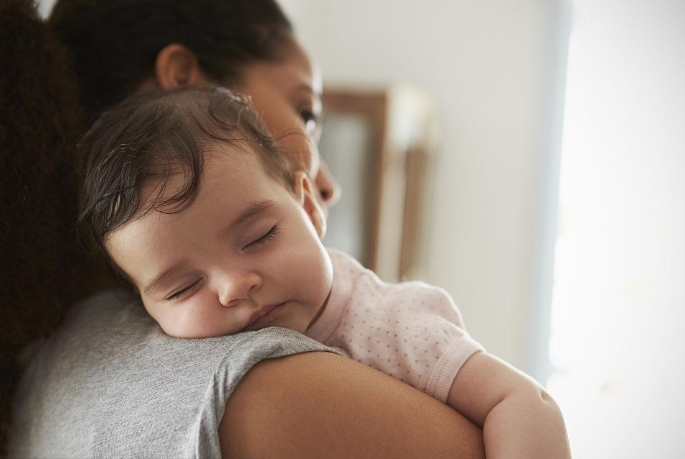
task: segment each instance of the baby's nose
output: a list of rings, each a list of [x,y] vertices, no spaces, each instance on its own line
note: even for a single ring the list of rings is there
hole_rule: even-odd
[[[249,299],[252,291],[258,289],[262,282],[261,276],[253,272],[246,272],[242,273],[233,273],[224,277],[219,295],[221,304],[225,306],[232,306],[243,300]]]

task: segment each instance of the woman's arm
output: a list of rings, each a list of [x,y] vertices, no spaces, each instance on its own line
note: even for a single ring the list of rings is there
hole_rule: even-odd
[[[422,393],[386,375],[344,357],[325,353],[307,353],[261,362],[246,375],[229,399],[220,428],[221,451],[224,458],[291,458],[295,459],[344,458],[414,458],[418,457],[443,458],[484,458],[482,431],[453,410]]]

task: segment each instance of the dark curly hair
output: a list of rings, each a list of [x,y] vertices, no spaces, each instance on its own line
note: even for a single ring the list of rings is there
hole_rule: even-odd
[[[82,287],[87,284],[85,258],[75,236],[74,224],[77,214],[75,162],[75,144],[84,130],[76,80],[69,67],[65,50],[38,18],[35,6],[31,0],[3,0],[0,6],[0,60],[3,64],[0,81],[0,254],[2,258],[0,286],[0,456],[7,454],[7,439],[10,422],[11,398],[22,370],[17,355],[29,343],[50,333],[61,322],[69,306],[83,294]]]
[[[79,226],[84,237],[93,248],[104,253],[104,241],[108,233],[152,210],[168,213],[182,212],[193,202],[197,194],[202,175],[205,158],[212,146],[223,144],[232,148],[228,155],[253,154],[257,156],[265,172],[293,191],[294,183],[287,157],[279,151],[274,140],[269,136],[260,119],[251,109],[246,101],[224,88],[189,86],[171,90],[148,91],[131,96],[101,116],[79,144],[79,170],[83,172],[81,181]],[[170,195],[165,193],[169,179],[178,172],[183,172],[185,183]],[[158,181],[157,194],[151,197],[143,197],[143,189],[150,180]],[[124,282],[128,283],[125,274],[113,266]],[[226,194],[230,199],[231,187],[227,183]]]
[[[82,83],[82,98],[90,119],[134,92],[146,78],[153,75],[156,58],[160,50],[172,43],[183,44],[195,54],[203,71],[211,78],[228,86],[240,80],[240,71],[249,63],[263,61],[278,61],[282,56],[283,47],[292,42],[292,26],[275,0],[57,0],[48,22],[72,53],[73,65]]]

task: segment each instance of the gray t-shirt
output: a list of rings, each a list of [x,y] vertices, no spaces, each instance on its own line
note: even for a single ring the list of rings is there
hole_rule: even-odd
[[[183,340],[168,337],[148,315],[138,300],[121,291],[109,291],[97,295],[76,306],[64,326],[34,351],[15,399],[10,457],[71,458],[87,457],[184,458],[220,458],[218,430],[228,398],[246,372],[260,360],[311,351],[326,351],[330,349],[293,331],[277,328],[207,339]]]

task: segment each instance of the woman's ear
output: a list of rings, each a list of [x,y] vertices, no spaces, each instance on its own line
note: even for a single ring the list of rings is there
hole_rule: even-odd
[[[326,232],[326,226],[327,224],[325,215],[316,197],[317,191],[308,176],[304,171],[299,171],[295,173],[295,195],[298,200],[309,217],[319,237],[323,238]]]
[[[199,65],[196,55],[190,50],[184,46],[179,44],[169,44],[158,53],[155,64],[155,78],[158,86],[163,89],[169,89],[185,85],[204,83],[208,82]]]

